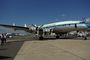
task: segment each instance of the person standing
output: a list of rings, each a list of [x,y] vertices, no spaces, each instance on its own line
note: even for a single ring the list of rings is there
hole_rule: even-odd
[[[2,33],[1,38],[1,45],[3,45],[4,41],[4,35]]]
[[[4,35],[4,41],[6,44],[6,35]]]
[[[1,46],[2,44],[2,38],[1,40],[2,36],[2,34],[0,37],[1,41]]]

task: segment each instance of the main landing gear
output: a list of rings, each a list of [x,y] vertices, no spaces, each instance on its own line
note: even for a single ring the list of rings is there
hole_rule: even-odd
[[[43,36],[41,36],[40,35],[39,40],[43,40]]]
[[[87,39],[84,35],[83,38],[84,40],[88,40]]]
[[[56,39],[59,39],[59,36],[56,36]]]

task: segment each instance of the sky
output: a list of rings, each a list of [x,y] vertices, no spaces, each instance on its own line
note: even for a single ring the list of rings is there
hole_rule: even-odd
[[[62,21],[65,21],[76,20],[74,19],[78,20],[82,20],[82,17],[86,18],[86,20],[90,22],[90,0],[0,0],[0,24],[4,24],[11,25],[14,23],[18,26],[24,26],[25,23],[29,26],[33,24],[35,24],[39,26],[40,25],[51,23]]]

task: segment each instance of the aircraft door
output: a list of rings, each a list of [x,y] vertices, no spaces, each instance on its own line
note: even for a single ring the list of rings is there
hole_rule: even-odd
[[[77,28],[77,24],[75,24],[75,28]]]

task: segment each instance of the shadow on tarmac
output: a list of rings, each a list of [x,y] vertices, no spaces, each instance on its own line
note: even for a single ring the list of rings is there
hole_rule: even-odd
[[[18,42],[12,41],[8,41],[10,42],[7,42],[2,45],[0,45],[0,60],[13,60],[15,56],[24,42],[25,41],[16,41]]]
[[[70,39],[75,40],[85,40],[81,37],[79,37],[73,36],[75,37],[64,37],[58,38],[58,39],[66,39],[65,40],[69,39],[72,40]],[[40,41],[47,40],[57,40],[57,39],[57,38],[53,37],[44,37],[43,40]],[[39,38],[37,37],[32,37],[32,40],[39,40]],[[90,37],[87,37],[87,40],[90,40]]]
[[[58,39],[54,37],[44,37],[43,40],[56,40]],[[77,37],[60,37],[62,38],[57,38],[59,39],[77,39]],[[32,37],[33,40],[39,40],[39,37]],[[79,37],[79,39],[80,39],[80,38]]]
[[[57,38],[59,39],[74,39],[76,37],[63,37],[61,38]],[[56,38],[43,38],[46,40],[55,40]]]
[[[11,58],[13,57],[1,56],[0,55],[0,60],[2,59],[6,59]]]
[[[7,50],[9,48],[2,48],[4,49],[0,49],[1,50]]]

